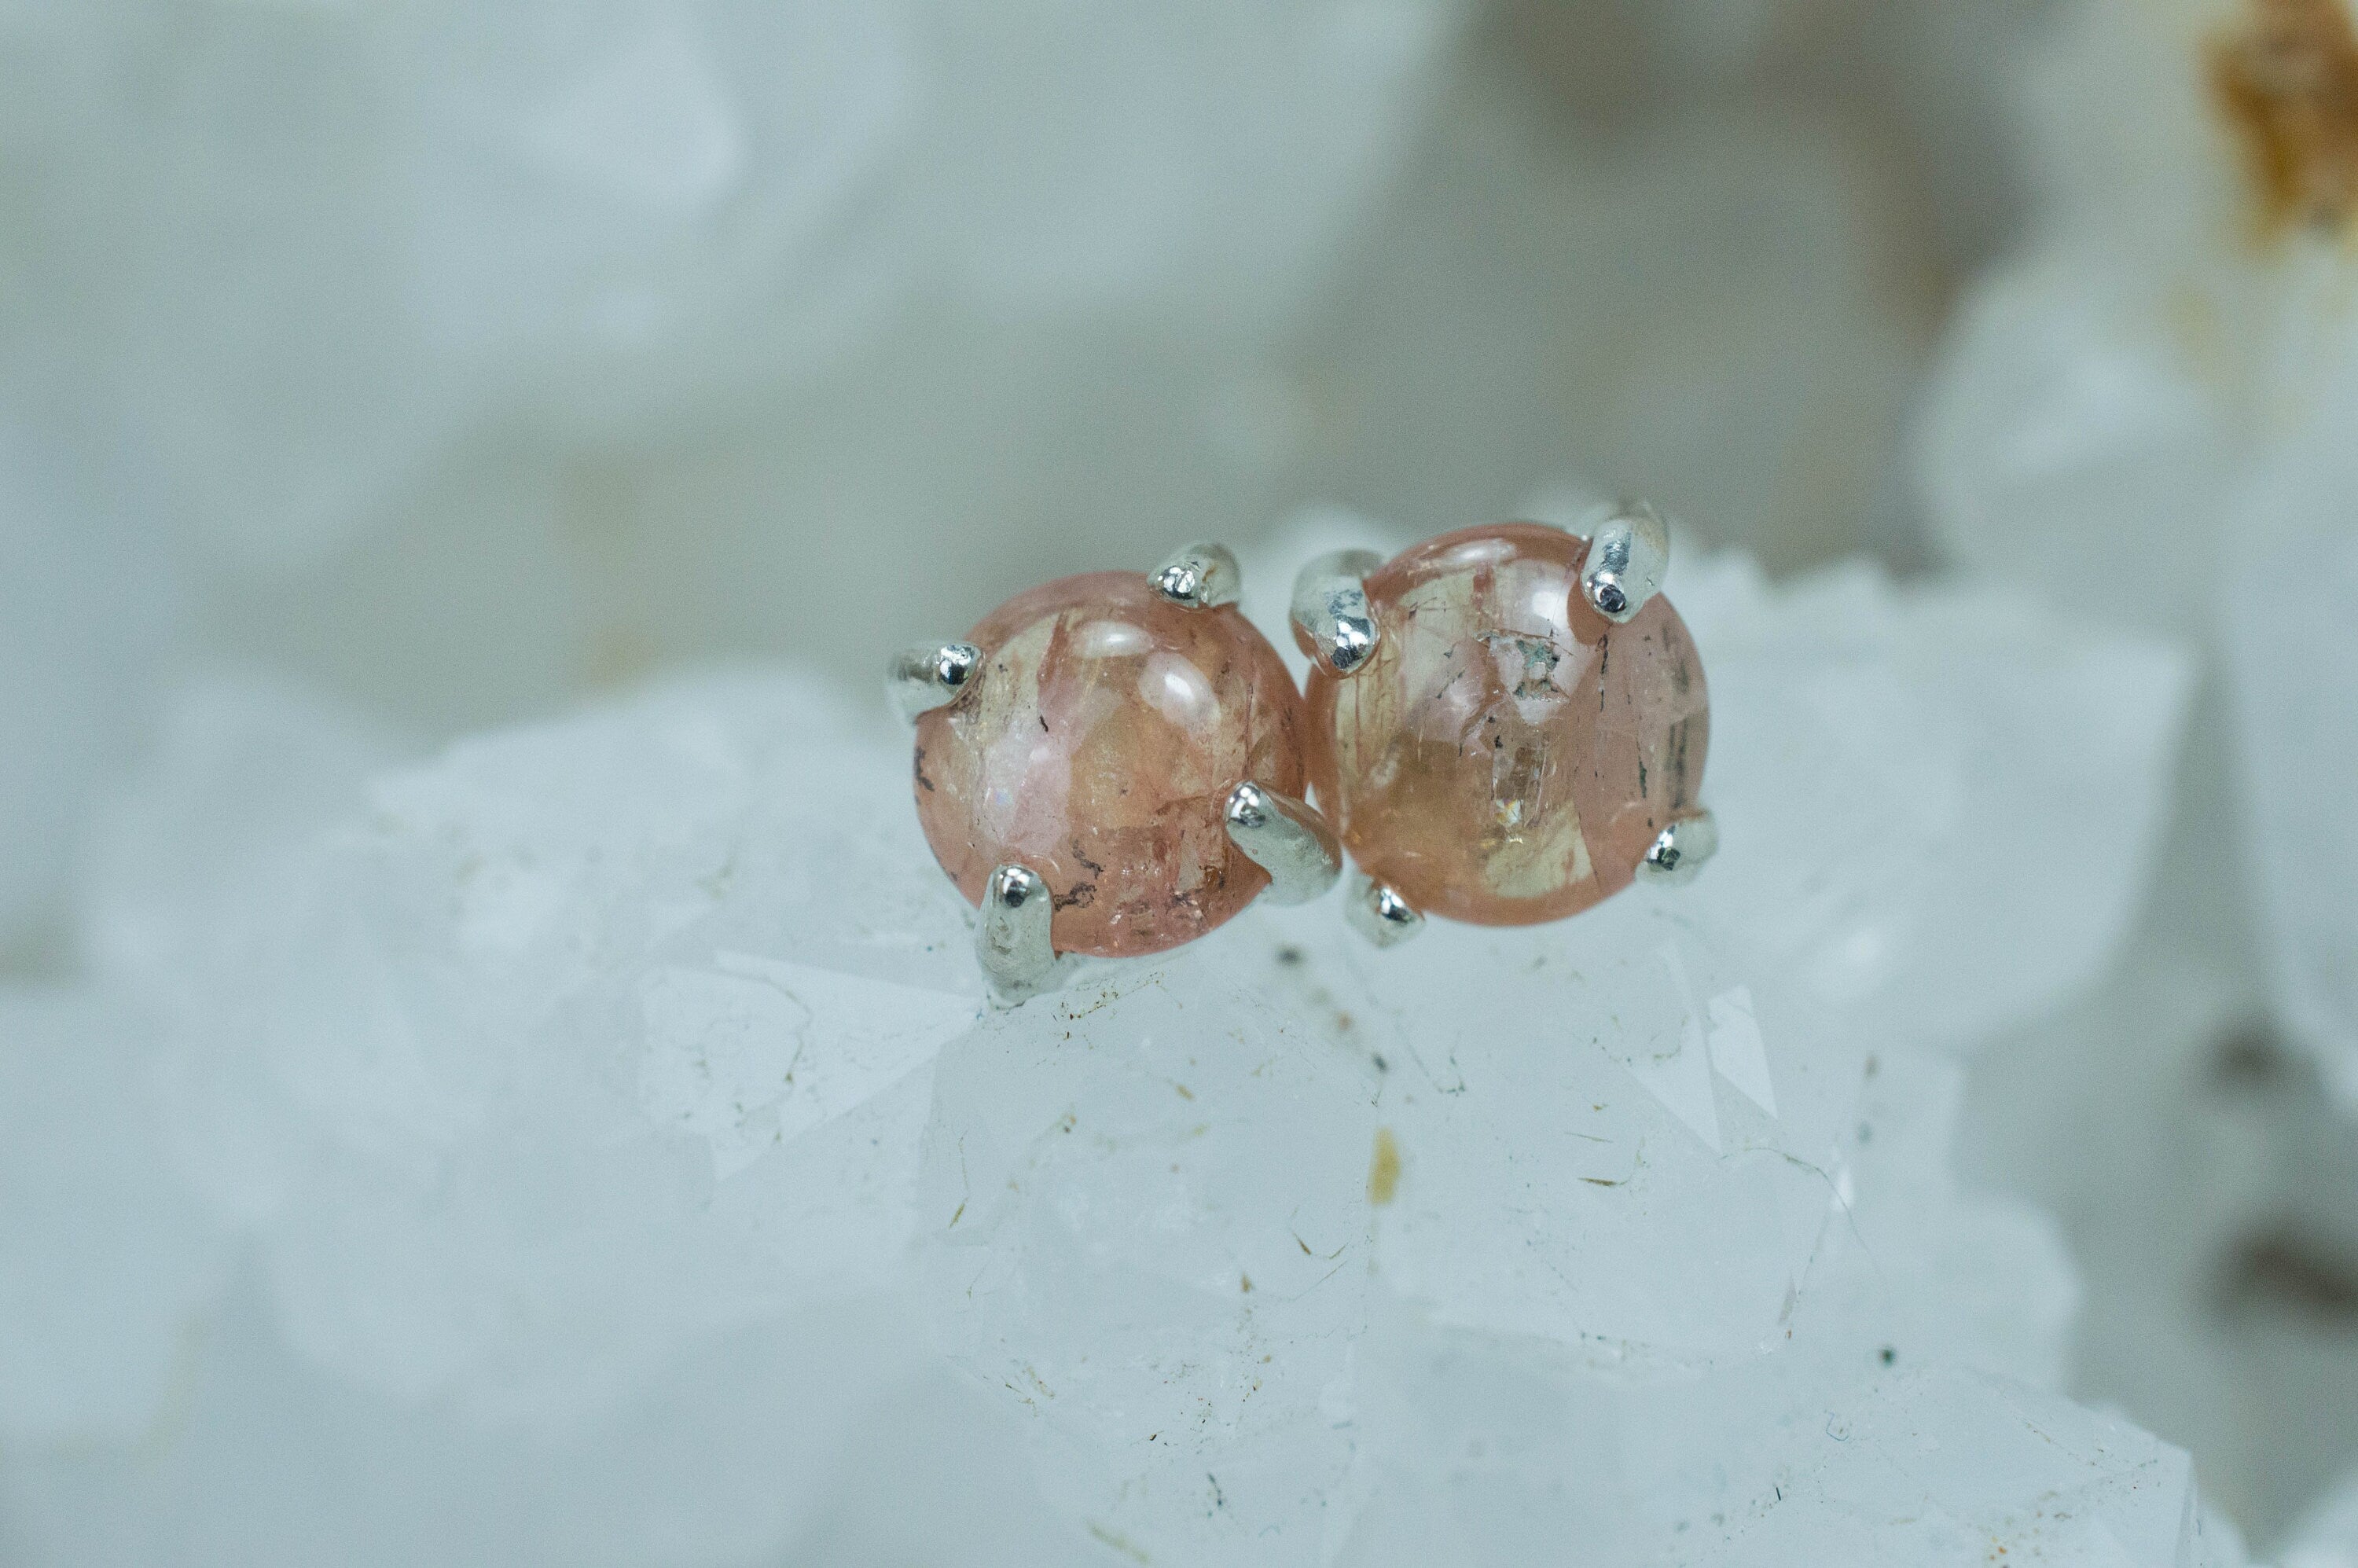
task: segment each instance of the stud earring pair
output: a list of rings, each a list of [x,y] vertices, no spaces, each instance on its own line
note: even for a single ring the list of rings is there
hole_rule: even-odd
[[[1011,599],[960,641],[914,647],[893,660],[889,686],[916,731],[913,783],[921,822],[936,858],[979,910],[977,954],[1000,1000],[1013,1002],[1057,986],[1066,955],[1131,956],[1163,951],[1209,932],[1258,897],[1295,903],[1324,894],[1353,860],[1346,917],[1379,946],[1406,939],[1430,914],[1483,925],[1531,925],[1575,914],[1640,878],[1685,881],[1717,847],[1712,817],[1696,803],[1709,733],[1703,668],[1682,622],[1659,591],[1669,556],[1668,529],[1652,507],[1632,503],[1599,514],[1584,535],[1533,524],[1508,524],[1444,533],[1387,561],[1366,550],[1321,556],[1298,574],[1289,618],[1311,665],[1306,693],[1236,605],[1241,580],[1234,556],[1217,545],[1187,546],[1145,574],[1104,572],[1062,579]]]

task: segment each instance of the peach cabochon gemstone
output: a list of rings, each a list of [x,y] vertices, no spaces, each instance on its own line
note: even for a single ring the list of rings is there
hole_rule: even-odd
[[[1123,957],[1169,949],[1214,929],[1243,908],[1267,883],[1267,873],[1232,846],[1222,818],[1227,794],[1247,779],[1294,796],[1303,794],[1305,712],[1290,674],[1275,649],[1233,608],[1190,610],[1173,603],[1137,573],[1108,572],[1069,577],[1032,589],[999,607],[968,636],[985,654],[983,667],[954,703],[923,716],[915,731],[914,789],[921,823],[936,856],[970,902],[979,903],[989,875],[1000,863],[1019,862],[1044,879],[1053,894],[1052,941],[1057,951]]]
[[[1365,584],[1379,631],[1372,658],[1344,678],[1314,666],[1307,695],[1312,717],[1310,770],[1317,798],[1357,865],[1423,912],[1482,925],[1546,922],[1583,910],[1627,886],[1659,829],[1694,807],[1708,741],[1708,699],[1700,661],[1680,617],[1659,595],[1625,626],[1598,616],[1577,589],[1586,540],[1543,525],[1514,524],[1460,530],[1423,542],[1375,570]]]

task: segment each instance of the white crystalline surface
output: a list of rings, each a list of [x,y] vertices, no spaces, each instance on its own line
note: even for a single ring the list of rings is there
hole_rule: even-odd
[[[87,480],[98,460],[42,423],[19,417],[0,395],[0,950],[49,914],[68,881],[81,816],[94,785],[118,769],[145,720],[170,603],[168,576],[131,518],[112,508]]]
[[[2280,1555],[2281,1568],[2358,1568],[2358,1473],[2353,1473],[2316,1505],[2291,1533],[2291,1541]]]
[[[942,1368],[900,1278],[933,1052],[980,1011],[961,904],[927,865],[905,798],[905,759],[876,744],[806,679],[714,678],[566,722],[462,745],[428,766],[382,772],[383,738],[276,685],[228,681],[193,691],[170,718],[168,752],[147,787],[119,811],[82,919],[98,972],[86,1000],[10,999],[0,1041],[8,1183],[0,1188],[4,1523],[10,1562],[262,1562],[460,1563],[733,1563],[783,1552],[940,1556],[965,1538],[1005,1562],[1056,1562],[1063,1528],[1036,1504],[996,1411]],[[873,1472],[943,1498],[961,1524],[906,1518],[874,1496]]]
[[[176,1178],[158,1134],[163,1124],[146,1073],[154,1039],[138,1016],[118,1002],[68,991],[0,989],[0,1445],[133,1441],[153,1422],[192,1339],[189,1318],[227,1272],[223,1243],[204,1206]]]
[[[1920,434],[1919,481],[1942,539],[1963,561],[2127,620],[2180,631],[2254,609],[2224,573],[2299,528],[2350,528],[2348,428],[2358,406],[2358,316],[2350,309],[2353,254],[2331,230],[2299,226],[2262,238],[2259,206],[2239,146],[2210,85],[2215,41],[2254,16],[2248,0],[2074,0],[2032,52],[2027,95],[2043,199],[2022,252],[1981,281],[1954,329]],[[2227,557],[2212,542],[2223,529],[2239,542]]]
[[[2276,930],[2276,978],[2287,1015],[2302,1035],[2319,1045],[2329,1076],[2344,1103],[2358,1108],[2358,906],[2347,894],[2358,877],[2358,816],[2349,809],[2349,781],[2358,777],[2358,525],[2342,534],[2309,536],[2254,564],[2251,592],[2269,600],[2267,613],[2235,624],[2228,634],[2241,719],[2244,780],[2255,812],[2251,836],[2261,897]]]
[[[2336,785],[2358,747],[2351,672],[2358,664],[2358,254],[2349,243],[2358,214],[2269,224],[2244,136],[2212,84],[2217,48],[2266,11],[2245,0],[2077,0],[2057,11],[2052,36],[2025,57],[2040,200],[2021,252],[1980,281],[1955,322],[1918,433],[1917,483],[1942,544],[1964,566],[2050,600],[2197,642],[2230,665],[2215,697],[2234,751],[2234,784],[2206,793],[2207,816],[2185,839],[2227,840],[2250,859],[2279,1022],[2312,1051],[2345,1105],[2358,1105],[2358,1000],[2349,966],[2358,931],[2336,890],[2358,876],[2358,853]],[[2288,81],[2328,68],[2291,59]]]
[[[923,1114],[932,1051],[973,1021],[978,993],[954,896],[897,871],[913,845],[872,804],[901,790],[900,771],[846,738],[827,699],[792,684],[731,686],[461,746],[432,767],[378,778],[362,813],[319,837],[282,898],[253,913],[237,957],[170,1005],[170,1067],[188,1115],[180,1134],[192,1179],[261,1236],[275,1298],[294,1342],[366,1387],[522,1419],[561,1413],[614,1394],[680,1340],[761,1317],[811,1281],[837,1291],[865,1284],[905,1239],[888,1220]]]
[[[1942,1054],[2082,980],[2142,872],[2146,813],[2048,859],[2069,931],[2035,922],[1981,838],[2062,846],[2090,797],[2146,800],[2169,765],[2183,672],[2165,649],[2091,638],[1970,596],[1907,594],[1858,572],[1779,593],[1725,561],[1683,585],[1719,698],[1709,795],[1732,830],[1718,864],[1691,890],[1631,893],[1567,925],[1510,933],[1444,925],[1382,957],[1345,932],[1332,904],[1260,912],[1162,960],[1089,968],[1069,990],[1011,1011],[983,1005],[962,905],[927,858],[906,800],[905,754],[800,676],[750,674],[678,683],[389,769],[384,739],[274,685],[229,682],[189,695],[146,788],[118,812],[81,916],[93,974],[81,1000],[8,1005],[124,1044],[67,1056],[49,1023],[0,1038],[11,1183],[45,1217],[5,1232],[0,1538],[29,1563],[265,1561],[302,1549],[352,1562],[1468,1563],[1546,1560],[1572,1539],[1596,1563],[1877,1563],[2233,1561],[2202,1532],[2183,1454],[2053,1393],[2074,1286],[2050,1227],[2038,1215],[1957,1191],[1947,1171],[1957,1071]],[[2001,710],[2031,737],[2114,715],[2071,771],[2007,784],[1972,762]],[[59,1148],[14,1119],[61,1119],[119,1098],[117,1144]],[[1884,824],[1892,853],[1855,852],[1857,825]]]
[[[487,418],[631,435],[754,389],[803,384],[913,302],[1021,321],[1139,308],[1170,328],[1251,336],[1285,313],[1388,159],[1460,8],[1450,0],[968,6],[934,0],[518,0],[425,5],[60,8],[48,26],[28,27],[23,123],[108,201],[59,198],[64,222],[109,224],[101,330],[122,348],[103,372],[181,484],[188,510],[211,542],[265,561],[324,547],[368,524],[391,492]]]
[[[920,1191],[936,1324],[950,1354],[1029,1412],[1050,1494],[1102,1538],[1186,1562],[1500,1562],[1572,1530],[1607,1561],[1652,1562],[1693,1541],[1742,1562],[1746,1531],[1887,1544],[1887,1561],[1934,1561],[1976,1529],[2031,1530],[2034,1496],[1983,1476],[1974,1444],[1952,1444],[1931,1483],[1963,1522],[1909,1545],[1920,1493],[1888,1487],[1879,1516],[1844,1518],[1857,1500],[1827,1476],[1827,1425],[1958,1422],[2050,1488],[2161,1495],[2139,1561],[2168,1562],[2186,1495],[2183,1458],[2124,1427],[2082,1417],[2092,1435],[2061,1468],[2022,1424],[2070,1408],[2006,1379],[2051,1379],[2071,1287],[2054,1237],[2033,1217],[1958,1199],[1940,1173],[1952,1070],[1916,1056],[1877,1058],[1838,1033],[1812,1040],[1789,992],[1748,989],[1670,903],[1626,901],[1599,913],[1581,939],[1438,929],[1381,963],[1311,916],[1261,918],[1192,954],[990,1022],[943,1052]]]
[[[1960,1046],[2054,1005],[2115,951],[2136,904],[2168,802],[2168,779],[2190,690],[2190,659],[2174,642],[2092,633],[1999,589],[1890,589],[1866,566],[1838,568],[1771,598],[1737,557],[1674,576],[1670,587],[1704,650],[1714,703],[1706,793],[1728,841],[1745,848],[1722,864],[1700,900],[1766,963],[1806,984],[1812,1000],[1899,1039]],[[1804,803],[1839,779],[1814,811]]]

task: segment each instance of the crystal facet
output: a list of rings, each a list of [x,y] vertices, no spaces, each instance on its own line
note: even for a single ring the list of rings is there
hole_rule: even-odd
[[[997,865],[1021,864],[1043,877],[1054,893],[1053,943],[1058,951],[1109,956],[1146,954],[1180,945],[1226,922],[1267,884],[1267,873],[1233,846],[1222,816],[1228,792],[1247,780],[1292,796],[1303,793],[1303,706],[1278,654],[1234,608],[1188,609],[1172,601],[1138,573],[1097,573],[1059,579],[1016,597],[978,624],[968,639],[985,651],[985,664],[956,703],[923,717],[917,730],[914,778],[920,818],[937,859],[972,901]]]
[[[1666,601],[1653,600],[1625,627],[1607,622],[1578,591],[1585,540],[1538,524],[1504,524],[1448,533],[1408,550],[1368,577],[1368,596],[1384,633],[1368,664],[1342,681],[1317,668],[1310,676],[1311,771],[1319,801],[1359,867],[1421,911],[1484,925],[1526,925],[1572,914],[1626,887],[1656,836],[1695,806],[1708,737],[1707,697],[1701,665],[1682,622]]]

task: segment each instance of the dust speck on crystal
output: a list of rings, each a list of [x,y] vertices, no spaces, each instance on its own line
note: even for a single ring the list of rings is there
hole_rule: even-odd
[[[1393,1201],[1401,1172],[1401,1154],[1394,1136],[1389,1128],[1379,1128],[1375,1134],[1367,1184],[1368,1199],[1374,1206],[1384,1206]]]

